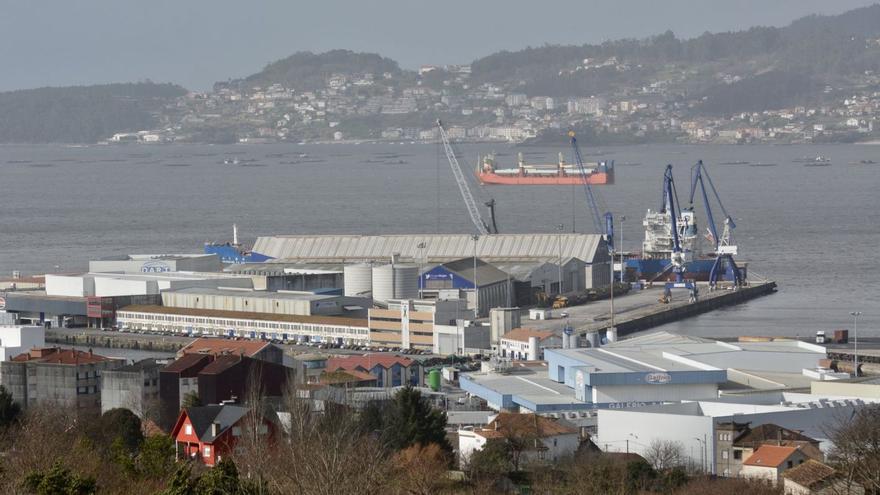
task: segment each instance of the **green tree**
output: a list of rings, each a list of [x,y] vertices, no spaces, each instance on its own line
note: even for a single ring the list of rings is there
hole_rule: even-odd
[[[408,386],[399,391],[389,405],[382,430],[383,438],[393,450],[401,450],[415,444],[427,445],[432,443],[436,444],[448,453],[453,450],[446,436],[445,428],[447,423],[446,413],[433,407],[419,391]]]
[[[90,477],[82,477],[77,474],[71,474],[70,470],[64,467],[57,461],[50,470],[44,473],[35,471],[27,475],[22,486],[27,492],[39,495],[90,495],[97,492],[97,485],[95,479]]]
[[[513,466],[512,454],[508,442],[496,440],[494,441],[489,441],[483,448],[472,453],[468,460],[466,468],[469,475],[473,479],[496,479],[510,472]]]
[[[95,436],[96,441],[104,448],[108,450],[116,443],[118,452],[126,452],[131,455],[136,453],[144,439],[142,431],[141,420],[130,410],[122,408],[115,408],[104,413],[96,424],[97,430]]]
[[[169,477],[174,470],[174,456],[175,452],[174,441],[170,436],[161,434],[148,436],[142,444],[136,459],[136,464],[139,471],[145,478],[161,479],[165,479]]]
[[[21,410],[20,405],[14,401],[11,395],[4,386],[0,385],[0,427],[5,427],[10,425],[19,417]]]
[[[198,393],[193,391],[194,392],[189,392],[185,394],[182,402],[182,407],[185,408],[195,407],[199,407],[203,405],[198,395]]]
[[[198,480],[195,487],[195,493],[198,495],[236,495],[242,493],[238,470],[233,461],[225,457],[211,469],[201,476]]]
[[[183,462],[178,464],[165,490],[161,491],[156,495],[194,495],[194,481],[192,475],[192,464]]]

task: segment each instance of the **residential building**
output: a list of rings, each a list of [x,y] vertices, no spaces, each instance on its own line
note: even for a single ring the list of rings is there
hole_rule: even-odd
[[[45,346],[45,327],[41,326],[32,326],[2,325],[0,328],[0,361],[6,361],[33,348],[41,348]]]
[[[835,495],[840,494],[861,495],[865,493],[864,487],[854,481],[849,481],[839,472],[830,466],[812,459],[808,459],[801,464],[783,472],[782,477],[784,495]]]
[[[265,341],[236,340],[217,338],[197,338],[177,352],[178,358],[186,354],[209,354],[214,356],[229,355],[242,356],[278,364],[284,364],[284,351],[276,345]]]
[[[39,404],[50,404],[78,411],[90,410],[95,412],[100,411],[101,395],[101,379],[104,371],[117,368],[125,364],[124,360],[101,356],[90,352],[53,347],[51,348],[34,348],[0,364],[0,382],[12,395],[13,399],[25,408]]]
[[[767,481],[774,485],[781,482],[783,472],[802,464],[809,459],[798,447],[784,446],[762,445],[748,458],[744,461],[740,475],[745,478]]]
[[[481,450],[490,442],[498,441],[514,443],[523,449],[519,456],[521,465],[530,462],[555,462],[564,457],[573,455],[580,444],[579,430],[554,419],[534,414],[524,414],[503,412],[490,418],[489,424],[481,428],[458,429],[459,447],[459,455],[462,463],[467,463],[474,452]]]
[[[733,421],[716,424],[716,445],[715,460],[717,464],[715,472],[722,476],[739,477],[744,460],[749,458],[761,445],[793,446],[800,448],[807,456],[818,461],[824,461],[824,456],[820,448],[820,442],[799,432],[770,423],[763,424],[752,427],[748,424]]]
[[[212,468],[224,458],[236,452],[236,447],[242,436],[256,430],[256,434],[266,442],[272,442],[278,430],[276,423],[264,417],[255,425],[250,423],[249,408],[236,405],[212,405],[208,406],[185,408],[180,414],[171,431],[172,437],[175,441],[176,459],[181,460],[194,460]]]
[[[159,371],[163,365],[153,358],[149,358],[112,370],[104,370],[101,381],[101,413],[117,408],[124,408],[131,411],[143,420],[157,418],[159,413]]]
[[[416,386],[424,386],[424,368],[420,362],[404,356],[369,353],[362,355],[337,356],[329,358],[326,363],[326,372],[345,371],[358,371],[368,373],[376,377],[376,386],[387,388],[409,385]]]
[[[544,360],[544,348],[557,348],[562,346],[562,338],[551,330],[540,330],[528,328],[517,328],[501,336],[498,352],[501,357],[517,360]]]

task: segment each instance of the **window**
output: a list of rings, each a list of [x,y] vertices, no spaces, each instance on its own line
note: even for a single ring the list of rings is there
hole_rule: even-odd
[[[793,462],[791,461],[787,461],[787,468],[790,469],[793,467]]]
[[[725,460],[729,458],[729,453],[727,450],[723,450],[721,454],[722,459],[726,459]]]
[[[734,450],[734,456],[733,456],[735,460],[741,460],[742,458],[742,450]]]
[[[206,457],[210,457],[211,453],[211,447],[209,446],[205,446],[203,450],[203,456]]]
[[[234,426],[232,429],[232,435],[235,437],[241,436],[241,428],[237,426]]]
[[[192,427],[190,424],[186,424],[184,430],[186,435],[191,435],[192,433]]]

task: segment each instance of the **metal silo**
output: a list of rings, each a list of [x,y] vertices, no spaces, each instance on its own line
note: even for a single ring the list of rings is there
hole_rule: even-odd
[[[388,264],[386,265],[374,265],[372,268],[372,296],[375,301],[386,302],[394,298],[394,274],[392,265]]]
[[[419,285],[418,281],[419,275],[419,268],[415,265],[393,265],[393,274],[394,286],[393,293],[395,299],[418,299]]]
[[[372,279],[373,268],[370,264],[363,263],[357,264],[345,265],[343,269],[344,273],[344,278],[343,283],[345,296],[360,297],[366,296],[370,294],[372,290]]]

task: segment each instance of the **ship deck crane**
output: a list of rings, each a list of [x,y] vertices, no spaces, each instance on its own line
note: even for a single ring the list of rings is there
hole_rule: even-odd
[[[489,224],[481,216],[478,208],[462,170],[457,159],[456,152],[451,143],[448,135],[441,121],[438,118],[437,123],[441,140],[454,177],[459,189],[471,220],[479,234],[497,234],[498,232],[495,216],[495,200],[491,199],[484,203],[489,209],[491,219]]]
[[[605,235],[609,251],[613,251],[614,246],[613,231],[613,215],[609,212],[601,213],[598,205],[597,200],[589,181],[589,176],[586,171],[574,131],[569,131],[568,136],[569,136],[575,159],[582,181],[581,181],[584,188],[585,196],[595,231],[600,234]]]
[[[682,248],[678,225],[680,213],[676,189],[672,172],[672,165],[668,164],[665,170],[663,181],[663,204],[660,212],[669,214],[671,219],[671,231],[673,243],[670,263],[675,280],[665,284],[664,295],[661,301],[667,303],[671,300],[671,289],[676,288],[684,288],[690,290],[690,302],[697,302],[697,287],[693,281],[685,279],[685,254]]]
[[[733,258],[738,252],[737,246],[732,244],[731,233],[736,226],[733,219],[728,213],[723,204],[711,178],[701,159],[692,168],[691,173],[692,177],[689,202],[690,208],[694,207],[695,192],[699,186],[706,214],[708,227],[711,240],[715,245],[714,253],[716,258],[709,275],[709,285],[711,290],[715,288],[723,267],[727,279],[733,281],[735,289],[741,286],[743,282],[740,271]],[[724,216],[724,226],[720,236],[717,229],[708,195],[710,189]]]

